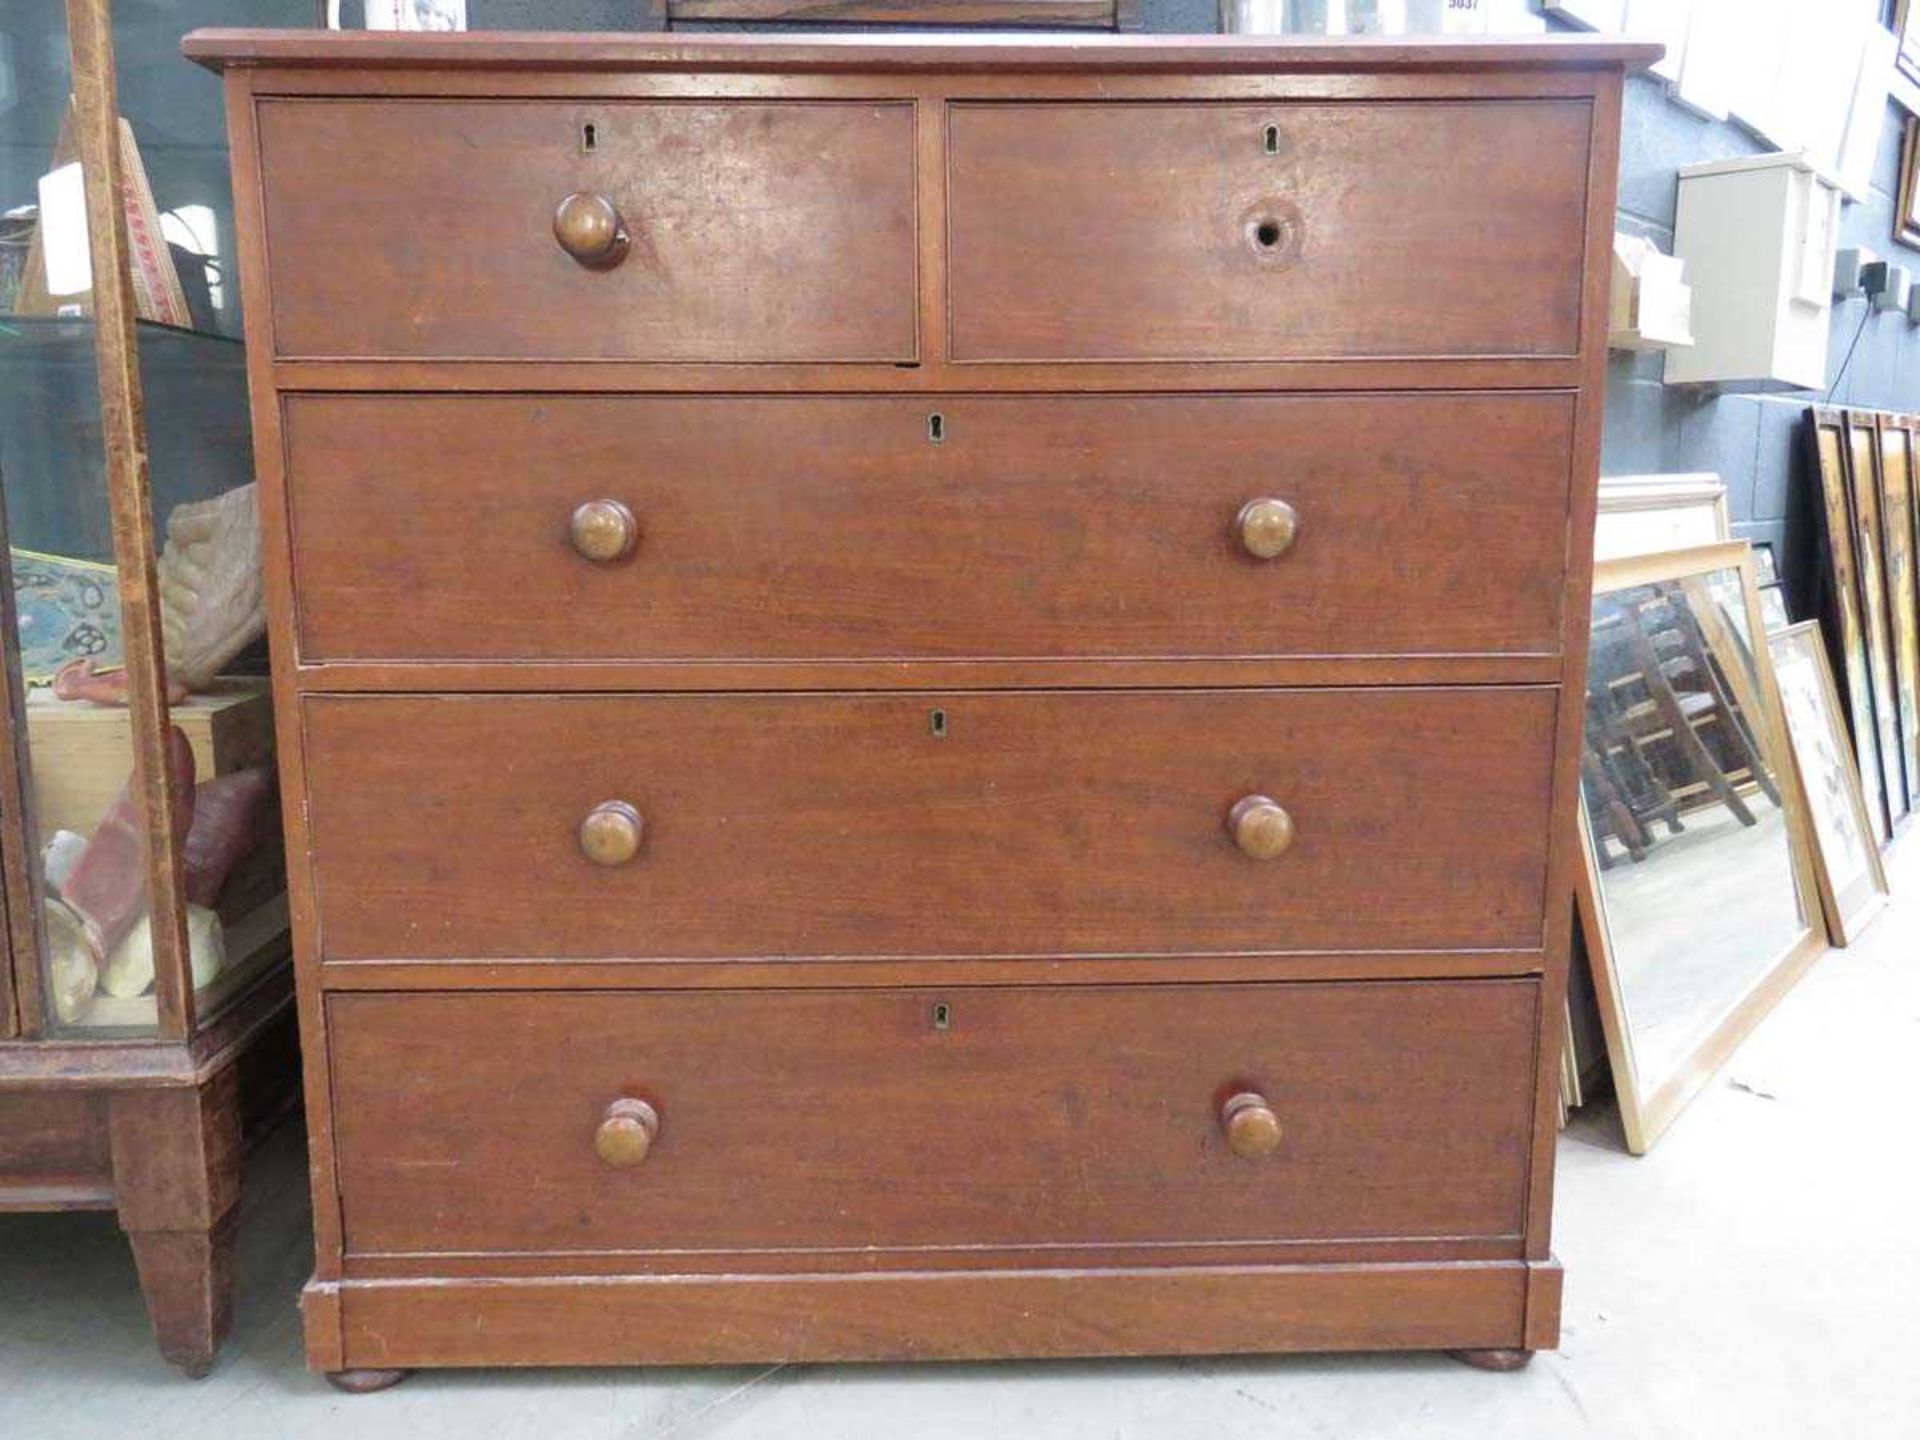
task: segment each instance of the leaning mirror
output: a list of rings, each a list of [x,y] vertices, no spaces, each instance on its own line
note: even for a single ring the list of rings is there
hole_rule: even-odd
[[[1824,946],[1825,936],[1801,803],[1783,745],[1784,724],[1745,542],[1607,562],[1596,568],[1582,757],[1583,919],[1628,1147],[1643,1154]]]

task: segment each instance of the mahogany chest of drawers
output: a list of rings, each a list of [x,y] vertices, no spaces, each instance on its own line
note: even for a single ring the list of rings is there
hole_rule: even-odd
[[[317,1268],[304,1300],[311,1364],[368,1383],[403,1367],[1435,1348],[1512,1361],[1557,1340],[1559,1272],[1548,1248],[1556,1084],[1621,73],[1647,50],[1571,39],[1494,45],[337,36],[204,31],[186,48],[227,73],[312,1126]]]

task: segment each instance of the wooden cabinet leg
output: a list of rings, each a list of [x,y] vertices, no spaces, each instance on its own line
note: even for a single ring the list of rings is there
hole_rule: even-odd
[[[1505,1348],[1463,1349],[1449,1352],[1453,1358],[1462,1363],[1478,1369],[1501,1373],[1516,1371],[1528,1365],[1534,1356],[1533,1350]]]
[[[350,1369],[325,1374],[326,1381],[337,1389],[350,1394],[366,1394],[390,1388],[407,1378],[413,1372],[406,1369]]]
[[[196,1377],[207,1373],[231,1322],[232,1259],[238,1219],[241,1155],[236,1072],[230,1065],[198,1087],[173,1087],[115,1092],[109,1103],[109,1131],[118,1217],[130,1240],[157,1342],[164,1357]]]
[[[158,1347],[164,1358],[196,1379],[210,1372],[218,1348],[230,1329],[232,1305],[232,1258],[239,1217],[237,1206],[209,1231],[131,1231],[128,1235]]]

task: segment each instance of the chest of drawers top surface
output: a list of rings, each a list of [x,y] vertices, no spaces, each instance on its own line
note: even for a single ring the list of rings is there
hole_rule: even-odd
[[[271,612],[315,1160],[317,1274],[307,1302],[315,1366],[832,1358],[1455,1346],[1534,1349],[1556,1335],[1558,1270],[1548,1251],[1555,1070],[1600,380],[1620,75],[1652,50],[1586,38],[1493,43],[300,34],[202,31],[187,52],[227,71]]]

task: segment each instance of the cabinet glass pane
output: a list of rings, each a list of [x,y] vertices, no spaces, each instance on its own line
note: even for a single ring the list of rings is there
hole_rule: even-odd
[[[129,787],[132,750],[125,709],[54,697],[51,681],[68,666],[67,683],[89,667],[110,672],[120,663],[123,622],[117,583],[89,297],[91,270],[85,247],[84,186],[69,119],[70,74],[62,5],[9,5],[5,35],[5,108],[0,113],[0,311],[0,486],[4,487],[10,581],[18,626],[8,659],[26,685],[28,843],[41,888],[38,983],[19,986],[43,1029],[53,1032],[82,1028],[151,1029],[155,1018],[150,979],[137,983],[149,861],[143,809]]]
[[[239,995],[287,952],[284,863],[275,793],[259,539],[222,80],[180,55],[182,35],[200,26],[312,26],[316,14],[310,0],[124,0],[113,8],[120,105],[169,257],[153,290],[178,288],[164,303],[186,308],[153,317],[183,322],[191,334],[153,324],[140,326],[140,353],[151,454],[152,522],[161,557],[163,629],[170,678],[189,693],[171,706],[173,723],[191,742],[196,780],[192,844],[186,869],[199,1015],[203,1020]]]
[[[258,532],[220,82],[179,56],[180,35],[199,24],[310,23],[309,5],[124,3],[114,6],[126,197],[163,630],[171,679],[182,694],[171,706],[169,748],[185,803],[174,832],[185,838],[196,1007],[203,1022],[285,955],[284,875],[272,783],[272,729],[261,630]],[[148,912],[147,823],[128,787],[132,753],[128,711],[112,695],[124,623],[118,599],[84,221],[66,208],[81,191],[77,170],[67,172],[68,56],[63,6],[0,2],[7,23],[0,58],[0,211],[10,212],[0,235],[0,352],[0,464],[19,629],[12,656],[26,682],[32,825],[44,892],[38,1006],[48,1032],[141,1033],[157,1021]],[[89,681],[72,669],[56,696],[53,675],[72,664],[102,672]]]

